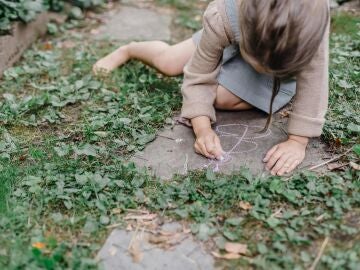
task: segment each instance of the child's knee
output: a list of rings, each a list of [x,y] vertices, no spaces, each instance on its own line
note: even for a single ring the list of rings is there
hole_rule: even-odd
[[[217,88],[216,93],[216,97],[214,105],[216,109],[232,109],[230,108],[234,106],[234,101],[230,96],[229,98],[228,90],[223,87],[224,86],[219,85]]]
[[[235,101],[217,97],[215,101],[214,107],[217,109],[228,110],[233,110],[237,109],[238,105],[239,105],[243,102],[241,101]]]
[[[251,106],[235,95],[225,88],[223,86],[219,85],[217,89],[216,97],[214,105],[216,109],[231,110],[243,110],[251,108]]]

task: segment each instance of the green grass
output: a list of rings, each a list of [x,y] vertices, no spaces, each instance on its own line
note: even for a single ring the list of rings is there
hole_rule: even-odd
[[[165,125],[171,125],[169,118],[181,106],[180,78],[164,78],[151,69],[137,62],[132,62],[107,77],[92,77],[91,66],[99,57],[115,48],[112,44],[105,42],[92,43],[83,36],[75,36],[66,33],[50,40],[53,47],[46,51],[41,40],[29,50],[17,66],[7,71],[0,83],[0,118],[1,123],[0,146],[0,269],[86,269],[97,268],[95,256],[109,232],[108,225],[122,223],[129,209],[147,209],[164,217],[187,221],[193,234],[200,240],[211,242],[222,253],[225,240],[249,244],[249,257],[238,260],[217,262],[224,268],[293,269],[306,269],[312,264],[321,244],[327,236],[330,240],[317,269],[357,269],[360,262],[360,172],[348,166],[343,171],[320,174],[301,172],[289,178],[253,176],[245,167],[230,176],[218,175],[211,172],[193,172],[186,177],[178,176],[167,182],[161,182],[128,162],[128,157],[154,139],[156,131]],[[355,127],[359,124],[358,113],[359,57],[357,53],[359,45],[352,32],[340,32],[355,28],[349,26],[336,31],[332,38],[331,89],[330,107],[324,137],[328,143],[350,147],[360,139]],[[359,162],[360,150],[359,145],[345,157],[344,161]],[[75,42],[75,48],[61,49],[56,45],[67,38]],[[248,202],[252,209],[244,210],[238,206],[240,201]],[[45,243],[44,249],[32,245],[37,242]],[[340,22],[354,24],[353,19]]]
[[[157,3],[161,5],[165,5],[173,7],[177,12],[175,22],[178,25],[192,30],[193,31],[199,30],[201,27],[203,10],[210,1],[210,0],[201,1],[183,0],[156,0]]]
[[[2,0],[0,3],[0,35],[9,34],[12,25],[15,21],[19,21],[23,23],[28,23],[34,20],[40,13],[49,11],[54,12],[67,12],[69,16],[74,19],[78,19],[84,17],[80,8],[85,9],[98,9],[106,3],[106,1],[100,0],[80,0],[72,1],[71,4],[75,6],[69,9],[69,4],[65,2],[67,1],[57,0],[27,1],[23,0],[14,0],[10,1],[6,0]],[[66,9],[63,7],[67,5]]]
[[[335,33],[348,35],[355,39],[359,39],[360,23],[360,19],[358,16],[354,16],[346,13],[342,13],[340,12],[332,16],[332,31]]]
[[[339,146],[339,144],[348,145],[360,142],[359,138],[360,130],[360,119],[358,111],[360,104],[360,30],[360,19],[344,14],[338,14],[334,16],[332,26],[333,32],[331,41],[330,64],[330,87],[329,108],[327,116],[327,121],[324,130],[324,137],[327,142]]]
[[[114,49],[108,44],[84,45],[83,41],[72,38],[78,45],[72,49],[54,49],[49,51],[43,50],[40,42],[27,52],[22,63],[6,72],[1,84],[0,91],[4,96],[0,104],[0,110],[2,125],[0,146],[1,188],[1,218],[0,225],[2,246],[0,254],[0,265],[7,268],[67,267],[88,269],[89,265],[96,265],[90,258],[99,247],[97,243],[103,240],[106,232],[104,224],[98,224],[99,218],[104,223],[110,209],[117,205],[125,207],[135,207],[134,199],[125,194],[121,194],[121,188],[116,194],[109,190],[102,194],[103,185],[100,181],[107,181],[110,172],[112,185],[122,179],[129,180],[137,169],[125,166],[127,157],[136,150],[142,149],[147,143],[155,138],[155,132],[168,121],[173,112],[180,107],[179,79],[164,78],[152,70],[139,63],[130,63],[110,77],[96,78],[90,75],[92,65],[99,56]],[[83,229],[85,225],[86,231],[93,226],[101,226],[94,239],[94,232],[86,232],[91,243],[90,247],[71,243]],[[70,187],[85,175],[98,181],[77,194],[81,189]],[[35,241],[45,241],[51,255],[42,253],[30,245]],[[64,216],[64,222],[56,223],[53,219],[58,220],[60,216]],[[71,223],[65,222],[71,216],[77,219]],[[121,202],[125,198],[128,202]]]
[[[7,163],[2,163],[0,169],[0,180],[1,178],[0,185],[0,213],[4,212],[7,208],[7,203],[8,197],[12,189],[16,175],[17,170],[18,170],[17,166]]]

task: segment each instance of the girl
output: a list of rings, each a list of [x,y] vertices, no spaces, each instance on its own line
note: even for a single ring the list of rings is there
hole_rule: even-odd
[[[172,46],[160,41],[142,42],[133,42],[118,49],[97,62],[94,66],[94,72],[101,70],[110,71],[132,59],[138,59],[154,67],[166,75],[175,76],[184,72],[184,82],[182,87],[183,103],[181,116],[191,123],[196,136],[195,151],[209,158],[223,159],[223,153],[218,136],[211,128],[211,124],[215,122],[215,108],[226,110],[245,110],[256,107],[268,113],[269,115],[265,128],[269,127],[272,114],[288,103],[295,94],[293,108],[288,124],[288,140],[276,145],[267,152],[263,160],[272,175],[281,175],[292,172],[303,160],[309,137],[321,136],[328,99],[328,55],[329,23],[329,0],[216,0],[209,4],[203,18],[203,29],[194,35],[193,38]]]

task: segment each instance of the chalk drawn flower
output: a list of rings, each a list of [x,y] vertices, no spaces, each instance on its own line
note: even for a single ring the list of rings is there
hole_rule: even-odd
[[[271,135],[271,131],[269,128],[266,132],[260,133],[259,131],[264,127],[258,126],[251,126],[243,124],[229,124],[227,125],[221,125],[217,126],[215,130],[219,137],[222,143],[225,152],[223,160],[208,160],[208,163],[203,166],[206,168],[211,168],[214,172],[218,172],[223,165],[230,162],[233,156],[239,154],[249,153],[254,151],[258,148],[258,144],[257,140],[266,138]]]

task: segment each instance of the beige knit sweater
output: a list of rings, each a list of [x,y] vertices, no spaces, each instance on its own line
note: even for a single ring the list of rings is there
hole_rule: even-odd
[[[210,3],[204,14],[203,21],[203,33],[200,41],[191,59],[184,69],[184,82],[182,87],[183,103],[181,116],[185,118],[190,119],[200,116],[208,116],[212,122],[216,121],[214,102],[216,98],[216,90],[218,85],[217,78],[220,67],[220,63],[224,48],[235,43],[235,37],[231,29],[226,13],[224,0],[216,0]],[[301,136],[310,137],[316,137],[321,135],[328,103],[328,81],[329,27],[315,55],[311,61],[301,73],[297,75],[297,88],[292,110],[288,124],[288,133]]]

